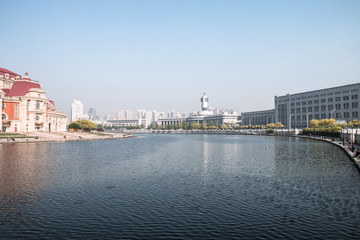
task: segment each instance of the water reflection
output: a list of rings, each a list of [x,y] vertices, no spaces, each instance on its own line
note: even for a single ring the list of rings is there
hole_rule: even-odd
[[[16,222],[23,218],[24,213],[31,212],[35,205],[42,201],[42,192],[46,190],[46,186],[49,175],[48,170],[48,162],[52,160],[48,158],[47,153],[50,151],[49,144],[44,144],[30,143],[28,144],[5,144],[0,145],[1,158],[0,159],[0,208],[5,222]],[[21,221],[23,222],[29,222],[32,218],[31,214]]]

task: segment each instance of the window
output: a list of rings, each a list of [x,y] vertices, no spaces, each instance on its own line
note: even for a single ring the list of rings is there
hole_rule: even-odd
[[[312,112],[312,107],[308,107],[308,112]]]
[[[312,101],[308,101],[308,104],[312,104]]]
[[[37,110],[40,109],[40,103],[38,101],[36,104],[36,108]]]
[[[349,100],[349,96],[343,96],[343,100]]]
[[[335,100],[336,102],[341,101],[341,97],[335,97]]]
[[[358,102],[353,102],[352,104],[352,108],[358,108]]]
[[[324,119],[326,118],[326,114],[324,112],[322,115],[321,113],[321,118]]]
[[[302,110],[303,113],[306,113],[306,107],[303,107]]]
[[[295,109],[293,107],[291,110],[292,115],[293,114],[295,113]]]
[[[326,99],[321,99],[321,103],[325,103],[326,101]]]
[[[15,107],[15,115],[14,113],[16,119],[17,118],[19,117],[18,108],[18,104],[16,104]]]
[[[302,105],[306,105],[306,101],[304,101],[303,100]]]
[[[6,115],[4,114],[2,114],[2,120],[6,120]]]
[[[349,103],[345,103],[343,104],[344,108],[345,109],[349,109]]]
[[[296,106],[300,106],[300,102],[296,102]]]
[[[351,92],[358,92],[358,89],[352,89]]]
[[[319,119],[319,114],[315,114],[315,119]]]
[[[6,104],[4,102],[2,105],[2,109],[5,109],[6,108]]]
[[[328,98],[328,102],[333,102],[333,98]]]
[[[292,108],[294,105],[295,107],[295,103],[291,103]]]
[[[357,118],[358,116],[358,112],[352,112],[352,116],[353,118]]]
[[[326,106],[324,105],[321,106],[321,111],[326,111]]]
[[[314,109],[315,112],[318,112],[319,110],[319,106],[315,106]]]
[[[35,120],[38,121],[39,121],[40,117],[37,115],[36,114]]]
[[[314,104],[318,104],[319,102],[319,100],[314,100]]]
[[[334,110],[333,109],[333,105],[328,105],[328,111]]]
[[[351,98],[354,99],[358,99],[358,95],[352,95]]]
[[[296,111],[296,113],[300,113],[300,108],[297,108]]]
[[[302,118],[302,120],[306,120],[307,116],[306,118],[306,115],[303,115]]]
[[[335,107],[336,110],[341,110],[341,104],[336,104]]]
[[[296,115],[296,120],[299,121],[301,120],[301,116],[299,114],[297,117]]]
[[[349,112],[344,112],[344,118],[349,118],[350,116]]]

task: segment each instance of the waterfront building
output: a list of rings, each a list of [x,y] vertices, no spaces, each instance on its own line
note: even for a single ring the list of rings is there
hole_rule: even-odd
[[[312,119],[317,119],[319,120],[329,118],[333,118],[337,121],[350,121],[354,119],[359,119],[359,101],[360,83],[352,84],[312,91],[294,94],[289,94],[281,96],[275,96],[275,122],[281,122],[287,128],[302,128],[307,126],[308,122]]]
[[[56,111],[57,108],[52,100],[48,99],[45,95],[46,92],[42,89],[38,81],[31,80],[27,72],[23,78],[20,75],[6,69],[0,67],[0,95],[2,120],[0,123],[0,128],[2,132],[23,132],[44,131],[49,132],[66,131],[67,115]]]
[[[227,124],[234,125],[238,125],[238,115],[235,111],[227,112],[222,112],[216,115],[215,116],[214,111],[210,111],[208,106],[209,98],[203,92],[203,96],[200,99],[201,107],[201,111],[197,112],[191,112],[188,117],[180,117],[180,114],[173,117],[163,118],[159,118],[158,124],[163,126],[176,124],[180,125],[184,122],[192,123],[194,122],[202,124],[207,124],[211,123],[215,126],[221,126]]]
[[[242,112],[241,115],[241,125],[266,125],[270,123],[274,123],[275,121],[275,109],[271,109],[269,110],[258,111],[246,112]]]
[[[76,98],[75,98],[71,104],[71,121],[75,121],[79,119],[84,119],[83,106],[82,102]]]

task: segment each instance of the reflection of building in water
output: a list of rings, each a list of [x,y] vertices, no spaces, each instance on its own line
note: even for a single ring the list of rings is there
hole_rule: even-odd
[[[0,121],[0,130],[3,132],[31,132],[40,130],[49,132],[66,131],[67,115],[56,111],[57,108],[53,102],[45,96],[45,91],[40,86],[39,82],[30,79],[27,72],[23,78],[21,76],[6,69],[0,68],[0,99],[2,107],[1,109],[2,121]]]
[[[235,111],[223,111],[215,115],[213,110],[211,112],[208,106],[209,99],[204,93],[200,100],[201,104],[201,111],[188,117],[165,118],[160,118],[158,121],[160,125],[164,126],[168,125],[181,124],[184,122],[191,123],[196,122],[194,123],[207,124],[212,124],[215,126],[221,126],[227,124],[234,125],[238,124],[238,120],[239,116]]]
[[[50,143],[44,143],[40,144],[34,143],[29,143],[24,146],[21,144],[0,144],[0,152],[2,153],[2,157],[0,160],[0,202],[4,203],[2,210],[3,221],[14,222],[22,218],[22,215],[26,215],[30,218],[29,212],[37,215],[36,211],[32,212],[32,208],[36,207],[33,203],[34,201],[38,201],[41,196],[40,192],[46,188],[49,183],[49,179],[50,175],[49,170],[50,163],[48,161],[53,159],[49,157],[49,152],[51,154]]]

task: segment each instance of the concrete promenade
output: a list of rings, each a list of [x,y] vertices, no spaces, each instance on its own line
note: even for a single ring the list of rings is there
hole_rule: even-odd
[[[77,141],[100,140],[117,139],[128,138],[130,135],[125,135],[121,133],[97,133],[75,132],[33,132],[25,134],[25,136],[21,138],[16,138],[13,141],[12,138],[6,138],[0,139],[0,144],[13,143],[22,143],[45,142],[60,142]]]

